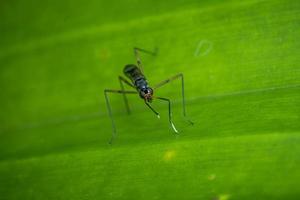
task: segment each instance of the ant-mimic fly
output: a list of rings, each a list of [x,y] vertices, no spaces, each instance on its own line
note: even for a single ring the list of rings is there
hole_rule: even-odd
[[[112,112],[108,97],[108,93],[114,93],[123,94],[123,96],[127,112],[129,115],[130,110],[126,94],[138,94],[144,101],[147,106],[156,114],[159,119],[160,117],[158,112],[154,110],[150,104],[154,98],[156,99],[168,102],[168,110],[169,122],[171,127],[177,135],[178,132],[172,120],[171,103],[170,99],[161,97],[154,96],[154,90],[174,80],[179,79],[181,80],[182,96],[182,103],[183,115],[186,119],[186,108],[184,90],[184,78],[182,73],[180,73],[167,79],[162,81],[156,85],[152,89],[148,84],[147,80],[143,73],[143,68],[139,54],[139,52],[143,52],[155,56],[157,53],[157,49],[153,52],[146,50],[138,48],[134,48],[134,53],[137,61],[137,65],[133,64],[128,64],[124,67],[123,71],[124,75],[130,79],[130,81],[119,75],[119,79],[121,90],[107,89],[104,90],[104,93],[106,101],[109,117],[110,115],[112,126],[112,136],[109,142],[111,144],[113,140],[116,136],[116,128],[114,120],[112,114]],[[124,89],[124,83],[131,87],[137,91],[128,91]],[[191,125],[194,122],[187,120]]]

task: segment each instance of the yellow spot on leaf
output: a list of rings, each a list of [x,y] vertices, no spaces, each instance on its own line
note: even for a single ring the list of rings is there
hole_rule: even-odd
[[[217,200],[228,200],[230,197],[230,195],[228,194],[220,194],[217,198]]]
[[[175,151],[173,150],[169,150],[167,151],[166,151],[163,158],[165,161],[169,161],[173,159],[175,155]]]
[[[215,180],[216,176],[215,174],[211,174],[208,176],[208,180],[212,181]]]

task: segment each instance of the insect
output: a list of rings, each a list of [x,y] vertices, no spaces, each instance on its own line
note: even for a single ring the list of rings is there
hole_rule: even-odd
[[[169,98],[159,97],[154,95],[154,90],[159,88],[174,80],[179,79],[181,80],[182,105],[183,115],[191,125],[193,122],[186,118],[186,108],[184,90],[184,77],[182,73],[179,73],[169,78],[164,80],[157,84],[152,87],[149,86],[146,78],[143,73],[143,68],[140,57],[139,52],[141,52],[155,56],[157,53],[157,49],[153,52],[139,48],[134,48],[134,53],[137,61],[137,65],[133,64],[128,64],[124,67],[123,71],[124,75],[131,81],[129,81],[125,78],[121,76],[118,77],[119,79],[121,90],[109,89],[105,89],[104,92],[107,107],[109,116],[111,120],[112,126],[112,134],[111,138],[109,142],[111,145],[116,135],[116,128],[112,113],[112,111],[108,97],[108,93],[113,93],[122,94],[125,104],[126,109],[128,114],[131,112],[129,106],[126,94],[137,94],[141,97],[148,108],[160,119],[159,113],[149,104],[155,99],[164,101],[168,103],[168,117],[170,126],[177,135],[178,131],[175,126],[172,120],[172,115],[171,102]],[[136,90],[131,90],[129,91],[124,89],[124,83]]]

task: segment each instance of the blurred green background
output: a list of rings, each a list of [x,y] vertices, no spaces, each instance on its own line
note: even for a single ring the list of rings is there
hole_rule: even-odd
[[[299,65],[300,3],[296,0],[231,0],[227,1],[169,0],[162,1],[152,0],[69,1],[3,0],[0,4],[0,199],[203,199],[218,200],[241,199],[300,199],[300,69]],[[117,76],[122,74],[124,65],[135,62],[133,51],[134,46],[151,50],[156,47],[160,50],[157,56],[141,55],[150,86],[181,71],[185,77],[188,116],[195,122],[194,126],[188,125],[181,116],[180,81],[154,91],[157,95],[172,98],[174,121],[181,135],[176,138],[168,124],[166,103],[153,101],[153,105],[161,114],[161,120],[157,119],[136,95],[130,96],[129,100],[133,113],[128,116],[125,111],[122,95],[111,95],[111,102],[118,131],[118,138],[111,147],[107,143],[111,134],[111,125],[107,113],[103,92],[104,88],[119,89]]]

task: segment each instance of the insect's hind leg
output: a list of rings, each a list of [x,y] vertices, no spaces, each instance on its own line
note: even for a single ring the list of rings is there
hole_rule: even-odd
[[[141,52],[152,55],[152,56],[156,56],[158,51],[158,50],[157,46],[152,53],[152,51],[150,51],[136,47],[134,47],[134,52],[138,66],[143,73],[143,65],[142,65],[140,57],[139,52]]]
[[[134,91],[129,91],[119,90],[105,89],[104,92],[106,103],[107,108],[109,116],[111,120],[112,126],[112,135],[110,141],[109,139],[109,144],[112,144],[113,141],[116,136],[116,128],[112,113],[112,111],[109,100],[108,95],[108,93],[113,93],[122,94],[126,93],[127,94],[135,94],[138,92]]]
[[[130,86],[130,87],[135,88],[131,83],[121,76],[117,77],[119,78],[120,86],[122,91],[125,91],[124,84],[122,83],[125,83]],[[129,114],[131,113],[128,101],[126,94],[127,93],[123,93],[123,97],[127,113]]]
[[[180,73],[176,75],[162,81],[153,87],[155,89],[159,88],[163,86],[172,81],[179,79],[181,79],[181,86],[182,102],[182,110],[184,118],[188,121],[187,122],[191,124],[192,125],[195,123],[193,122],[187,117],[186,112],[186,105],[185,98],[184,81],[184,77],[182,73]]]

